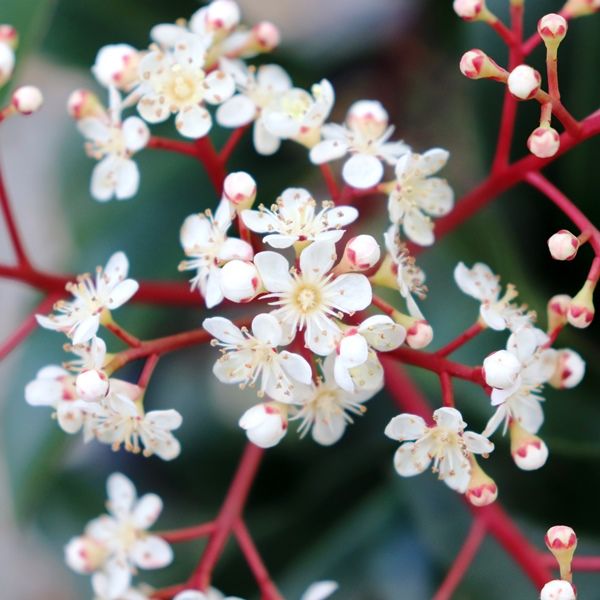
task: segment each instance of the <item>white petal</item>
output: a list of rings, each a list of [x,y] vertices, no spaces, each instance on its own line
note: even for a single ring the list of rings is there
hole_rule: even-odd
[[[443,480],[446,485],[459,493],[463,493],[467,490],[471,474],[471,469],[470,464],[457,447],[452,446],[446,451],[445,460],[441,461],[439,469],[439,478]]]
[[[266,130],[273,135],[282,139],[288,139],[297,136],[300,131],[300,124],[292,117],[286,113],[273,111],[274,112],[268,112],[263,115],[262,121]]]
[[[510,403],[510,409],[513,417],[524,429],[530,433],[535,434],[539,431],[544,421],[544,413],[539,398],[531,393],[523,398],[520,398],[516,401]]]
[[[252,373],[252,368],[247,365],[252,365],[253,357],[252,352],[250,349],[241,351],[231,352],[222,356],[213,366],[213,373],[221,383],[231,384],[243,382],[250,378]]]
[[[211,317],[204,320],[202,324],[203,328],[207,331],[214,337],[221,341],[232,344],[238,344],[243,343],[245,339],[239,328],[229,320],[223,317]]]
[[[53,406],[61,400],[63,392],[63,383],[55,379],[38,378],[28,383],[25,388],[25,396],[26,402],[32,406]]]
[[[452,209],[454,202],[454,194],[452,189],[448,184],[446,180],[439,178],[430,178],[416,184],[413,195],[420,207],[428,213],[435,216],[442,216],[448,213]]]
[[[144,95],[137,104],[137,109],[141,117],[147,122],[152,124],[165,121],[170,115],[170,109],[167,102],[161,102],[161,97],[153,92]],[[142,68],[140,64],[140,72]]]
[[[252,322],[252,333],[261,343],[275,347],[280,345],[282,337],[282,329],[277,319],[270,314],[265,313],[255,316]]]
[[[366,339],[361,334],[345,335],[338,347],[339,357],[348,368],[352,368],[360,365],[367,361],[369,349]]]
[[[253,129],[253,143],[256,150],[259,154],[267,156],[276,153],[281,144],[280,138],[279,138],[268,131],[264,125],[263,120],[260,118],[255,121]]]
[[[329,139],[320,142],[310,150],[309,157],[313,164],[321,164],[338,159],[345,155],[348,150],[348,146],[346,142],[337,139],[333,140]]]
[[[363,274],[345,274],[338,277],[326,287],[327,296],[327,300],[335,308],[347,313],[351,313],[358,310],[362,310],[371,304],[372,298],[372,289],[368,279]]]
[[[311,351],[322,356],[328,356],[334,349],[341,333],[339,327],[329,318],[322,316],[319,317],[315,316],[308,319],[304,338],[306,344]]]
[[[429,246],[433,244],[435,240],[433,229],[434,229],[433,222],[428,218],[418,209],[413,209],[405,213],[403,220],[403,230],[407,237],[413,242],[423,246]]]
[[[137,152],[146,146],[150,137],[150,132],[145,122],[138,117],[129,117],[123,122],[122,127],[123,134],[126,147],[130,152]]]
[[[131,573],[127,564],[121,560],[114,558],[106,563],[102,571],[95,573],[92,577],[92,585],[95,591],[102,590],[107,598],[111,600],[116,600],[122,596],[130,586],[131,580]]]
[[[138,166],[133,160],[127,159],[121,159],[119,162],[117,167],[114,172],[115,182],[115,197],[120,200],[131,198],[138,192],[140,177]]]
[[[298,240],[298,236],[292,236],[277,234],[271,234],[273,235],[268,235],[263,238],[263,242],[269,245],[274,248],[281,249],[289,248]]]
[[[85,343],[92,339],[98,332],[100,321],[99,315],[94,315],[84,318],[78,325],[73,333],[72,340],[73,344],[76,345]]]
[[[336,259],[335,245],[328,241],[319,241],[312,244],[302,251],[299,262],[303,277],[313,281],[321,279],[324,275],[330,271]]]
[[[312,371],[308,362],[301,355],[285,351],[280,352],[280,363],[286,374],[293,379],[306,385],[310,384],[312,377]]]
[[[324,600],[333,594],[339,587],[337,583],[333,581],[324,581],[311,584],[299,600]]]
[[[383,166],[380,160],[373,156],[361,154],[357,154],[353,156],[344,164],[342,172],[343,179],[350,185],[359,189],[365,189],[374,186],[380,182],[384,172]]]
[[[91,117],[78,120],[77,126],[80,132],[85,138],[98,143],[104,143],[109,140],[111,133],[110,129],[107,123],[99,118]]]
[[[170,564],[173,559],[173,553],[171,548],[167,542],[157,536],[149,536],[136,542],[131,550],[131,556],[136,565],[144,569],[155,569],[164,567]]]
[[[449,152],[440,148],[434,148],[421,155],[419,163],[419,170],[422,177],[427,177],[437,172],[443,168],[447,162],[449,157]]]
[[[224,261],[228,261],[236,259],[247,261],[251,261],[253,257],[253,249],[251,245],[245,241],[237,238],[228,238],[222,245],[218,255],[219,260]]]
[[[244,223],[251,231],[258,233],[268,233],[274,230],[278,230],[280,223],[270,212],[246,209],[242,211],[241,216]]]
[[[175,122],[177,129],[182,136],[194,139],[200,138],[206,135],[211,128],[212,124],[212,120],[208,111],[202,106],[195,105],[189,106],[180,111],[177,116]]]
[[[111,292],[106,305],[109,309],[113,310],[121,306],[125,303],[136,293],[139,288],[138,282],[132,279],[126,279],[117,285]]]
[[[481,317],[487,325],[489,327],[497,331],[501,331],[507,328],[507,324],[506,320],[500,311],[494,305],[482,304],[480,308],[480,313]]]
[[[329,446],[334,444],[340,439],[345,431],[347,423],[343,414],[337,413],[329,416],[327,420],[317,417],[312,428],[312,438],[318,443],[324,446]]]
[[[252,100],[246,96],[241,94],[237,94],[219,106],[216,115],[216,119],[219,124],[224,127],[235,128],[243,126],[251,122],[256,117],[256,106]]]
[[[414,440],[421,438],[427,432],[427,426],[424,420],[419,416],[406,413],[394,417],[388,424],[384,432],[386,436],[397,441]]]
[[[150,36],[152,40],[165,47],[173,47],[179,37],[186,33],[187,30],[183,27],[172,24],[158,24],[150,29]]]
[[[223,71],[218,70],[212,72],[206,77],[205,82],[207,88],[205,92],[205,100],[212,104],[219,104],[230,98],[235,93],[235,83],[232,77]]]
[[[406,329],[402,326],[394,322],[391,318],[386,315],[375,315],[368,318],[359,325],[358,331],[367,341],[371,347],[378,351],[389,351],[398,348],[404,341],[406,337]]]
[[[334,378],[339,387],[348,392],[353,393],[355,390],[355,386],[348,367],[344,363],[339,356],[337,356],[334,365]]]
[[[497,278],[488,266],[482,263],[476,263],[472,269],[468,269],[465,264],[461,262],[456,267],[454,271],[454,277],[457,284],[463,293],[467,294],[480,301],[487,300],[496,300],[500,290],[499,289]]]
[[[118,518],[123,519],[127,517],[131,512],[137,497],[136,490],[132,482],[125,476],[119,473],[114,473],[108,477],[107,484],[108,506],[110,512]]]
[[[206,283],[205,294],[205,304],[209,309],[219,304],[224,298],[221,286],[221,273],[220,268],[212,267],[209,272]]]
[[[148,412],[144,418],[144,422],[152,428],[154,428],[169,431],[175,430],[181,426],[183,420],[181,414],[177,411],[173,409],[167,410],[156,410]]]
[[[424,472],[430,464],[431,460],[425,451],[422,451],[425,445],[417,445],[412,442],[408,442],[401,445],[396,452],[394,456],[394,466],[399,475],[406,477],[414,476]]]
[[[291,88],[292,84],[291,78],[285,70],[281,66],[274,64],[267,64],[259,67],[257,73],[257,82],[261,87],[265,87],[273,91],[282,92]]]
[[[194,590],[186,590],[179,593],[174,597],[174,600],[213,600],[208,598],[204,593]]]
[[[434,411],[433,416],[437,426],[457,433],[463,430],[466,424],[463,420],[460,412],[454,408],[448,407],[443,407]]]
[[[198,214],[194,214],[188,216],[184,221],[180,230],[180,241],[186,253],[191,254],[207,244],[212,231],[210,222],[205,215]]]
[[[494,449],[494,444],[485,436],[472,432],[468,431],[463,434],[463,437],[467,450],[475,454],[490,454]]]
[[[132,515],[132,520],[136,528],[142,529],[146,530],[154,524],[162,511],[163,505],[161,498],[155,494],[146,494],[141,497],[135,506]]]
[[[371,392],[364,400],[368,399],[382,388],[384,380],[384,375],[383,368],[376,353],[370,350],[366,361],[362,364],[350,370],[350,374],[358,392]]]
[[[77,402],[61,402],[57,409],[57,420],[62,430],[69,434],[77,433],[82,427],[84,419],[84,413],[79,403]]]
[[[277,253],[270,251],[257,253],[253,260],[258,270],[264,286],[269,292],[281,292],[288,291],[291,286],[291,277],[289,271],[289,264],[283,256]]]

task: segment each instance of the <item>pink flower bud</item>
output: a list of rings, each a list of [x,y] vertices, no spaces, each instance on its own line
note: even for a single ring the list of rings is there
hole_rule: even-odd
[[[244,429],[249,440],[256,445],[262,448],[269,448],[277,445],[286,434],[288,424],[287,413],[287,409],[284,405],[273,402],[269,402],[256,405],[247,410],[242,416],[239,421],[239,426]]]
[[[94,369],[89,370],[83,371],[77,376],[75,384],[78,397],[88,401],[95,401],[106,396],[109,390],[109,379],[103,371]]]
[[[585,284],[575,297],[571,301],[567,314],[567,319],[570,325],[577,328],[585,328],[589,326],[594,318],[595,310],[593,303],[593,293],[596,283],[586,279]]]
[[[264,21],[255,25],[252,29],[253,37],[258,45],[260,50],[264,52],[270,52],[278,46],[280,42],[280,34],[278,29],[272,22]]]
[[[475,21],[486,7],[484,0],[454,0],[453,5],[453,9],[458,16],[466,21]]]
[[[0,86],[4,85],[11,77],[15,66],[15,56],[12,48],[7,43],[0,43]]]
[[[508,74],[505,70],[500,67],[486,54],[482,50],[476,49],[472,49],[463,55],[460,62],[460,69],[463,75],[471,79],[489,78],[500,81],[506,81]]]
[[[240,23],[240,10],[236,2],[232,0],[215,0],[206,7],[205,18],[205,23],[208,29],[214,31],[221,31],[228,32],[234,29]]]
[[[379,137],[384,133],[388,126],[389,118],[388,113],[380,102],[371,100],[360,100],[352,104],[349,109],[347,115],[346,120],[350,128],[355,131],[359,132],[369,138],[375,138]]]
[[[577,17],[589,15],[594,13],[600,11],[600,0],[568,0],[562,9],[563,15],[571,17]]]
[[[231,301],[238,303],[248,302],[254,298],[261,286],[261,281],[257,270],[255,266],[252,262],[234,259],[225,264],[221,270],[221,289],[224,297]]]
[[[376,240],[371,236],[362,234],[352,238],[347,242],[342,260],[348,265],[349,270],[354,271],[364,271],[373,267],[378,263],[381,253],[380,247]]]
[[[541,77],[540,73],[531,67],[523,64],[518,66],[512,70],[508,77],[507,83],[510,93],[517,98],[523,100],[527,100],[532,98],[536,95],[540,88],[541,82]]]
[[[83,89],[79,89],[72,92],[67,101],[67,109],[70,116],[77,120],[89,117],[102,117],[106,115],[106,111],[97,96],[89,90]]]
[[[29,115],[40,109],[43,103],[43,96],[39,88],[32,86],[22,86],[13,92],[12,99],[12,105],[18,112],[24,115]]]
[[[433,329],[427,321],[423,320],[417,320],[407,329],[406,342],[410,348],[417,349],[421,349],[429,345],[433,338]]]
[[[532,154],[540,158],[546,158],[554,156],[558,152],[560,145],[560,138],[558,133],[553,127],[537,127],[530,135],[527,141],[527,147]]]
[[[12,26],[7,24],[0,24],[0,43],[4,43],[14,50],[17,48],[19,39],[18,33],[16,29]]]
[[[489,355],[483,362],[483,373],[486,383],[493,388],[501,389],[505,389],[509,388],[515,384],[519,376],[522,366],[518,358],[512,353],[506,350],[500,350]]]
[[[545,541],[546,545],[550,551],[557,551],[572,550],[574,551],[577,545],[577,537],[574,530],[570,527],[562,525],[558,525],[549,528],[545,536]]]
[[[576,600],[576,592],[574,586],[568,581],[558,579],[556,580],[552,580],[545,584],[540,593],[540,600]]]
[[[498,494],[498,490],[494,480],[487,475],[479,465],[472,454],[470,458],[471,466],[471,478],[465,496],[468,501],[473,505],[479,507],[486,506],[494,502],[497,498]]]
[[[527,471],[536,470],[544,466],[548,458],[549,452],[547,447],[541,438],[526,431],[515,421],[510,424],[511,446],[511,455],[516,465],[521,469]]]
[[[566,35],[568,27],[567,21],[563,16],[554,13],[550,13],[541,18],[538,22],[537,31],[546,44],[548,43],[558,45],[563,40]]]
[[[100,84],[106,87],[114,86],[122,90],[130,89],[138,80],[138,67],[140,60],[140,54],[136,49],[127,44],[115,44],[102,47],[97,54],[94,65],[91,70],[94,75]]]
[[[563,349],[558,351],[556,366],[555,370],[549,382],[554,387],[558,389],[568,389],[577,386],[583,378],[585,373],[585,362],[578,353],[569,349]]]
[[[238,210],[247,209],[251,207],[256,197],[257,190],[255,180],[246,172],[241,171],[228,174],[224,181],[224,193],[226,197]]]
[[[65,560],[68,566],[77,573],[84,574],[90,574],[100,568],[106,558],[108,553],[106,548],[98,542],[90,537],[86,536],[82,536],[71,539],[65,548]]]
[[[567,323],[567,314],[572,299],[569,295],[561,294],[560,295],[556,295],[550,299],[547,306],[548,326],[550,331]]]
[[[562,229],[551,236],[548,240],[548,246],[551,256],[556,260],[572,260],[576,256],[580,243],[578,238],[568,230]]]

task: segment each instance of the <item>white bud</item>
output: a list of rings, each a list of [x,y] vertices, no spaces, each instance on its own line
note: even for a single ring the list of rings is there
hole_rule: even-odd
[[[463,54],[460,61],[459,67],[463,75],[471,79],[489,78],[500,81],[505,81],[507,76],[507,72],[496,64],[486,53],[479,49],[473,49]]]
[[[417,320],[412,325],[407,328],[406,344],[413,349],[421,349],[429,345],[433,338],[433,330],[430,324],[424,320]]]
[[[39,88],[32,86],[22,86],[13,92],[12,99],[12,104],[18,112],[24,115],[29,115],[39,110],[43,103],[43,96]]]
[[[589,15],[594,13],[600,11],[600,0],[567,0],[561,11],[565,16],[572,17],[577,17]]]
[[[101,567],[107,555],[107,549],[92,538],[84,536],[80,536],[71,539],[65,548],[65,562],[74,571],[81,574],[88,574],[92,573]]]
[[[472,21],[477,19],[486,6],[484,0],[454,0],[453,5],[454,10],[457,15],[466,21]]]
[[[2,24],[0,27],[0,43],[6,44],[13,50],[17,49],[19,38],[18,33],[16,29],[12,26],[7,24]]]
[[[567,319],[570,325],[577,328],[585,328],[589,326],[593,320],[595,313],[595,308],[593,302],[593,295],[596,283],[587,279],[582,288],[570,302],[567,314]]]
[[[548,302],[547,307],[548,329],[550,331],[567,323],[567,315],[572,298],[565,294],[560,294],[552,297]]]
[[[139,52],[134,48],[127,44],[114,44],[102,47],[98,52],[96,56],[95,63],[92,68],[92,72],[100,84],[106,87],[113,86],[123,90],[129,89],[138,79],[138,67],[140,60]]]
[[[273,23],[266,21],[256,24],[252,29],[252,34],[254,39],[258,45],[260,50],[264,52],[269,52],[278,46],[280,42],[280,34],[278,28]]]
[[[247,209],[251,207],[256,197],[257,189],[255,180],[245,171],[231,173],[225,178],[223,190],[227,199],[239,209]]]
[[[239,426],[244,429],[249,440],[256,445],[262,448],[269,448],[278,444],[287,432],[287,409],[280,404],[272,402],[255,405],[247,410],[242,416],[239,421]]]
[[[501,389],[507,389],[516,383],[518,377],[522,367],[521,363],[517,357],[512,353],[506,350],[500,350],[489,355],[483,362],[483,367],[485,380],[488,385],[494,388]]]
[[[558,152],[560,145],[560,137],[557,131],[551,127],[537,127],[530,135],[527,141],[527,146],[530,152],[539,158],[546,158],[554,156]]]
[[[77,377],[75,383],[77,394],[80,398],[89,401],[96,401],[106,396],[109,389],[109,380],[104,371],[93,369],[82,371]]]
[[[13,50],[7,43],[0,42],[0,86],[4,85],[11,77],[15,66],[15,56]]]
[[[347,264],[350,270],[355,271],[365,271],[375,266],[379,260],[381,255],[381,250],[379,245],[373,236],[362,234],[350,239],[346,245],[344,252],[343,259]]]
[[[89,117],[105,117],[106,111],[102,104],[96,95],[89,90],[83,89],[77,89],[72,92],[67,101],[67,110],[69,115],[74,119],[78,120]]]
[[[510,73],[508,77],[507,83],[510,93],[518,99],[525,100],[533,98],[539,90],[541,83],[541,77],[540,73],[528,65],[522,64],[513,69]]]
[[[540,593],[540,600],[576,600],[576,593],[572,584],[565,580],[552,580],[544,585]]]
[[[576,255],[580,245],[579,239],[573,234],[567,230],[562,229],[551,236],[548,240],[548,246],[551,256],[556,260],[564,261],[565,260],[572,260]]]
[[[557,389],[567,389],[575,387],[580,383],[584,376],[586,367],[585,362],[577,352],[569,349],[563,349],[558,351],[556,366],[555,370],[550,380],[550,384]]]
[[[545,542],[549,550],[554,551],[574,551],[577,545],[577,537],[575,532],[570,526],[558,525],[549,528],[545,536]]]
[[[206,7],[205,18],[205,23],[210,30],[217,31],[230,31],[236,27],[240,21],[240,10],[236,2],[232,0],[215,0]]]
[[[236,303],[247,302],[254,298],[261,286],[261,280],[255,265],[251,262],[234,259],[225,264],[221,270],[221,289],[225,298]]]
[[[536,470],[542,467],[546,463],[549,453],[548,448],[541,438],[526,431],[515,421],[510,424],[511,446],[511,455],[516,465],[521,469],[527,471]]]
[[[537,31],[544,42],[558,45],[563,40],[566,35],[568,27],[567,21],[563,16],[554,13],[550,13],[541,18],[538,22]]]
[[[347,122],[351,129],[358,131],[370,138],[375,138],[380,137],[384,133],[388,126],[389,117],[387,112],[380,102],[371,100],[361,100],[352,104],[348,111],[347,118]]]

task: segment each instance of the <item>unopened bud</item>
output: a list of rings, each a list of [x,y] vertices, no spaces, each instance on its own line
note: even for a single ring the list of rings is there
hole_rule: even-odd
[[[483,14],[486,7],[484,0],[454,0],[453,4],[453,8],[456,14],[465,21],[475,21]]]
[[[288,423],[286,406],[275,402],[269,402],[256,405],[247,410],[242,416],[239,421],[239,426],[244,429],[249,440],[256,445],[262,448],[269,448],[277,445],[286,434]]]
[[[507,71],[503,69],[498,65],[485,53],[479,49],[472,49],[463,55],[460,62],[460,69],[463,75],[471,79],[475,79],[488,78],[505,82],[508,76]]]
[[[89,90],[83,89],[79,89],[72,92],[67,101],[67,109],[70,116],[77,120],[90,117],[102,117],[106,115],[106,110],[96,95]]]
[[[546,45],[547,46],[557,47],[566,35],[568,27],[567,21],[563,16],[554,13],[550,13],[541,18],[538,22],[537,29],[538,33]]]
[[[517,98],[523,100],[527,100],[532,98],[536,95],[540,88],[541,82],[541,76],[539,72],[528,65],[522,64],[513,69],[508,76],[507,83],[510,93]]]
[[[589,15],[594,13],[600,11],[600,0],[568,0],[563,7],[561,12],[568,17],[577,17]]]
[[[545,584],[540,593],[540,600],[576,600],[576,592],[574,587],[570,582],[560,579],[552,580]]]
[[[530,152],[539,158],[546,158],[554,156],[558,152],[560,145],[560,137],[557,131],[553,128],[540,126],[531,133],[527,141],[527,146]]]
[[[381,253],[380,247],[377,241],[370,235],[361,234],[350,239],[346,245],[341,263],[350,271],[365,271],[370,269],[376,265],[380,259]]]
[[[109,389],[109,379],[103,371],[94,369],[83,371],[77,376],[75,383],[78,397],[79,397],[87,401],[95,401],[106,396]]]
[[[234,0],[215,0],[206,7],[205,18],[205,23],[208,29],[215,32],[228,32],[234,29],[240,23],[240,10],[237,4]]]
[[[566,324],[567,322],[567,314],[572,298],[565,294],[554,295],[548,302],[547,307],[548,330],[551,331]]]
[[[486,383],[493,388],[501,389],[505,389],[509,388],[515,384],[518,378],[522,367],[521,363],[516,355],[506,350],[501,350],[488,355],[483,362],[483,372]]]
[[[223,190],[226,197],[236,208],[237,211],[250,208],[253,204],[256,197],[257,189],[255,180],[245,171],[231,173],[225,178]]]
[[[408,346],[414,349],[421,349],[427,347],[433,339],[433,330],[431,326],[426,320],[414,318],[395,311],[391,316],[396,322],[405,327],[406,331],[406,342]]]
[[[17,48],[19,40],[18,32],[12,25],[4,24],[0,24],[0,43],[3,43],[7,45],[13,50]]]
[[[577,545],[577,537],[574,530],[567,526],[559,525],[550,528],[547,532],[545,538],[545,542],[548,549],[554,556],[558,563],[560,571],[560,575],[563,580],[571,581],[571,565]]]
[[[4,85],[11,77],[15,66],[15,56],[11,47],[5,43],[0,43],[0,86]]]
[[[511,447],[511,455],[516,465],[521,469],[527,471],[537,470],[545,464],[548,458],[549,452],[547,447],[541,438],[526,431],[514,420],[510,425]]]
[[[498,494],[498,490],[494,480],[487,475],[479,465],[474,456],[470,455],[471,471],[471,478],[465,496],[470,503],[475,506],[480,507],[486,506],[494,502],[497,498]]]
[[[375,138],[380,136],[384,133],[388,126],[389,118],[388,113],[380,102],[372,100],[361,100],[352,104],[348,111],[346,120],[350,128],[355,131],[359,131],[369,138]]]
[[[82,536],[71,539],[65,548],[65,561],[69,567],[78,573],[83,574],[89,574],[99,569],[104,562],[107,556],[107,551],[105,547],[90,537],[85,536]]]
[[[280,42],[280,35],[279,30],[272,22],[264,21],[255,25],[252,29],[252,36],[258,46],[256,50],[263,52],[270,52],[278,46]]]
[[[576,255],[580,245],[579,239],[573,234],[567,230],[563,229],[551,236],[548,240],[548,246],[551,256],[556,260],[572,260]]]
[[[567,313],[567,319],[570,325],[577,328],[585,328],[589,326],[594,318],[595,310],[593,303],[593,294],[595,286],[595,282],[587,279],[582,288],[572,300]]]
[[[43,103],[43,96],[39,88],[32,86],[22,86],[14,91],[12,97],[12,105],[18,112],[24,115],[29,115],[40,109]]]
[[[100,84],[106,87],[113,86],[119,89],[124,90],[130,89],[138,80],[138,67],[140,60],[140,54],[136,49],[127,44],[113,44],[102,47],[98,52],[96,56],[95,63],[92,68],[92,72]]]
[[[549,382],[554,387],[558,389],[566,389],[575,387],[580,383],[584,376],[586,367],[585,362],[577,352],[569,349],[562,349],[557,352],[556,368]]]
[[[231,301],[238,303],[248,302],[254,298],[258,292],[261,286],[261,281],[257,270],[255,266],[252,262],[234,259],[225,264],[221,270],[221,289],[224,297]]]

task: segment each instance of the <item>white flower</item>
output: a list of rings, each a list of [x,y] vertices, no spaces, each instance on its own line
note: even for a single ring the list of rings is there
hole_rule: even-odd
[[[508,76],[507,83],[508,90],[512,95],[521,100],[527,100],[532,98],[536,95],[540,88],[541,82],[541,76],[538,71],[527,65],[521,64],[513,69]]]
[[[392,271],[395,276],[397,285],[401,296],[405,299],[409,313],[413,317],[420,319],[424,318],[422,313],[413,298],[413,294],[423,299],[428,288],[424,285],[425,277],[425,273],[416,264],[414,258],[410,255],[406,246],[402,243],[396,227],[392,224],[384,234],[384,239],[385,245],[392,263],[391,266]]]
[[[466,492],[471,477],[470,453],[485,455],[493,451],[495,445],[482,435],[464,430],[466,426],[459,411],[449,407],[443,407],[433,412],[434,426],[428,427],[423,419],[416,415],[405,413],[393,418],[385,429],[385,434],[392,439],[404,442],[395,453],[394,464],[397,471],[402,477],[410,477],[424,472],[433,461],[433,470],[450,488],[462,493]]]
[[[261,284],[259,274],[253,262],[235,259],[228,262],[222,267],[220,275],[220,286],[223,297],[233,302],[240,303],[248,302],[252,300],[260,290]]]
[[[17,88],[13,93],[11,99],[11,103],[16,111],[23,115],[30,115],[37,111],[42,107],[44,100],[41,90],[34,86],[27,85]]]
[[[353,155],[345,162],[342,172],[343,179],[351,186],[364,189],[374,186],[381,181],[384,171],[383,163],[394,165],[400,156],[410,150],[403,142],[388,142],[394,130],[393,126],[388,127],[389,117],[382,105],[376,101],[363,100],[354,103],[349,109],[345,125],[329,124],[322,127],[322,135],[324,139],[313,147],[310,152],[310,160],[315,164],[322,164],[342,157],[348,154]]]
[[[276,318],[270,314],[258,314],[252,321],[252,334],[245,328],[240,329],[229,320],[222,317],[207,318],[203,322],[203,327],[214,337],[213,344],[222,348],[223,355],[214,365],[213,372],[220,381],[224,383],[253,386],[260,377],[258,396],[266,395],[274,400],[285,402],[293,402],[295,382],[309,384],[312,376],[311,367],[302,356],[286,351],[277,352],[277,347],[282,344],[283,335],[281,326]]]
[[[203,105],[205,101],[211,104],[219,104],[231,97],[236,89],[232,77],[222,71],[216,70],[208,74],[203,70],[205,49],[204,44],[193,34],[185,34],[178,38],[172,50],[153,49],[141,60],[139,68],[142,82],[139,89],[142,96],[138,103],[138,112],[148,123],[156,123],[164,121],[172,114],[176,114],[175,124],[181,135],[191,138],[199,138],[205,136],[212,126],[212,117]]]
[[[429,215],[437,217],[445,215],[452,209],[454,201],[453,192],[445,179],[430,176],[442,169],[448,159],[449,153],[445,150],[435,148],[421,155],[417,154],[406,153],[398,159],[395,169],[396,180],[389,196],[388,207],[390,219],[395,225],[402,225],[404,234],[412,241],[425,247],[434,243],[433,223]]]
[[[151,600],[152,594],[152,589],[147,589],[133,588],[129,587],[116,598],[111,597],[110,580],[102,573],[97,573],[93,580],[93,587],[95,596],[93,600]]]
[[[345,312],[349,314],[367,307],[372,301],[372,290],[368,280],[363,274],[346,274],[336,277],[330,272],[336,258],[334,243],[327,241],[319,241],[308,246],[301,254],[299,260],[300,271],[290,270],[288,261],[281,255],[270,251],[258,253],[254,258],[264,286],[269,293],[262,298],[276,298],[272,303],[278,307],[272,314],[280,321],[283,331],[284,344],[291,342],[297,330],[305,330],[304,337],[306,345],[316,354],[327,355],[333,351],[340,329],[331,317],[341,318]]]
[[[72,369],[76,364],[79,371],[75,383],[78,395],[83,399],[89,401],[95,401],[107,395],[109,388],[109,378],[103,370],[106,358],[106,344],[101,338],[93,337],[89,345],[83,345],[66,348],[80,356],[80,361],[69,361],[68,366]]]
[[[261,205],[258,210],[244,210],[240,216],[248,228],[257,233],[269,233],[262,240],[274,248],[285,248],[290,247],[297,242],[310,242],[327,240],[335,243],[341,239],[345,231],[341,228],[353,222],[358,216],[358,211],[350,206],[336,206],[330,202],[323,202],[321,210],[315,211],[317,203],[307,190],[300,188],[287,188],[280,196],[270,210]]]
[[[181,426],[182,416],[175,410],[156,410],[145,413],[140,401],[141,390],[137,385],[111,378],[109,395],[100,403],[90,404],[86,411],[87,415],[84,432],[86,442],[94,438],[103,443],[111,445],[114,450],[118,450],[122,444],[126,451],[136,453],[143,451],[145,457],[155,454],[164,460],[172,460],[180,454],[180,444],[171,432]]]
[[[454,278],[461,291],[481,302],[480,312],[481,318],[488,327],[500,331],[507,328],[513,332],[526,325],[530,325],[535,317],[534,313],[525,312],[526,307],[520,307],[511,302],[519,295],[514,285],[508,283],[505,294],[501,297],[501,288],[499,284],[499,277],[494,274],[488,266],[482,263],[476,263],[470,270],[461,261],[454,270]]]
[[[249,69],[242,61],[229,61],[221,60],[222,69],[234,76],[239,92],[220,106],[216,113],[216,120],[221,126],[234,128],[246,125],[254,121],[253,136],[254,147],[259,154],[268,155],[275,153],[280,147],[280,138],[269,132],[265,127],[263,110],[277,100],[279,96],[288,91],[292,85],[290,77],[282,67],[272,64],[259,66],[256,71]]]
[[[287,412],[287,406],[279,403],[270,402],[256,405],[247,410],[241,417],[239,421],[239,426],[244,429],[249,440],[256,445],[262,448],[271,448],[278,444],[285,436],[287,432],[288,421]]]
[[[314,440],[321,445],[328,446],[334,444],[342,437],[348,424],[353,422],[351,414],[362,415],[366,410],[363,404],[374,396],[381,388],[383,384],[383,378],[374,378],[380,382],[376,387],[369,387],[365,390],[352,393],[340,388],[334,376],[335,355],[330,355],[325,360],[323,366],[323,378],[309,386],[303,386],[296,390],[294,401],[301,407],[294,420],[302,420],[297,431],[303,436],[310,431]]]
[[[138,117],[129,117],[121,122],[121,99],[117,89],[110,87],[109,92],[109,110],[94,116],[89,116],[79,119],[76,126],[87,141],[86,150],[89,155],[99,161],[93,170],[91,182],[91,193],[98,201],[107,201],[114,197],[120,200],[132,197],[138,190],[140,177],[138,168],[131,156],[145,147],[149,141],[150,133],[146,124]]]
[[[128,91],[139,82],[138,69],[140,58],[140,53],[130,45],[121,43],[103,46],[98,52],[96,56],[95,63],[91,70],[99,83],[103,86],[108,88],[113,86],[121,90]]]
[[[328,117],[334,102],[335,97],[333,88],[329,81],[324,79],[318,84],[314,84],[311,89],[311,93],[299,88],[292,88],[281,94],[262,111],[264,125],[267,131],[279,139],[292,139],[310,148],[318,141],[323,123]]]
[[[96,518],[87,525],[84,535],[71,540],[65,549],[66,563],[74,570],[81,573],[93,573],[92,582],[96,594],[108,600],[131,600],[132,597],[123,596],[129,590],[132,574],[136,573],[136,568],[153,569],[165,567],[172,562],[173,555],[170,546],[158,536],[149,534],[147,530],[155,523],[162,509],[162,500],[156,494],[146,494],[138,500],[135,488],[130,480],[120,473],[114,473],[107,480],[108,503],[107,508],[109,513]]]
[[[383,371],[375,353],[371,349],[380,352],[390,351],[399,347],[407,337],[405,328],[397,324],[388,315],[376,315],[366,319],[357,327],[353,327],[346,330],[337,345],[335,356],[334,374],[336,382],[341,388],[349,392],[360,390],[379,389],[383,383]]]
[[[324,600],[332,595],[339,587],[337,583],[332,581],[324,581],[311,584],[301,597],[300,600]],[[237,597],[226,597],[216,589],[212,587],[202,593],[196,590],[186,590],[177,594],[173,600],[244,600]]]
[[[96,334],[100,325],[103,312],[113,310],[123,305],[135,294],[139,286],[135,280],[126,278],[128,273],[129,265],[126,255],[122,252],[117,252],[111,256],[104,269],[97,267],[95,281],[90,274],[79,275],[76,283],[68,283],[66,288],[75,298],[71,301],[60,300],[53,307],[58,313],[47,316],[35,315],[39,325],[45,328],[62,332],[72,339],[73,344],[80,344],[91,340]]]
[[[198,287],[208,308],[212,308],[223,300],[223,295],[220,284],[220,267],[224,263],[234,259],[251,260],[253,256],[253,250],[249,243],[239,239],[227,236],[227,232],[232,222],[232,213],[231,206],[228,200],[224,199],[220,203],[214,216],[208,211],[203,214],[197,214],[188,216],[181,227],[180,240],[185,253],[191,259],[181,262],[179,270],[197,270],[196,274],[191,281],[193,289]]]

